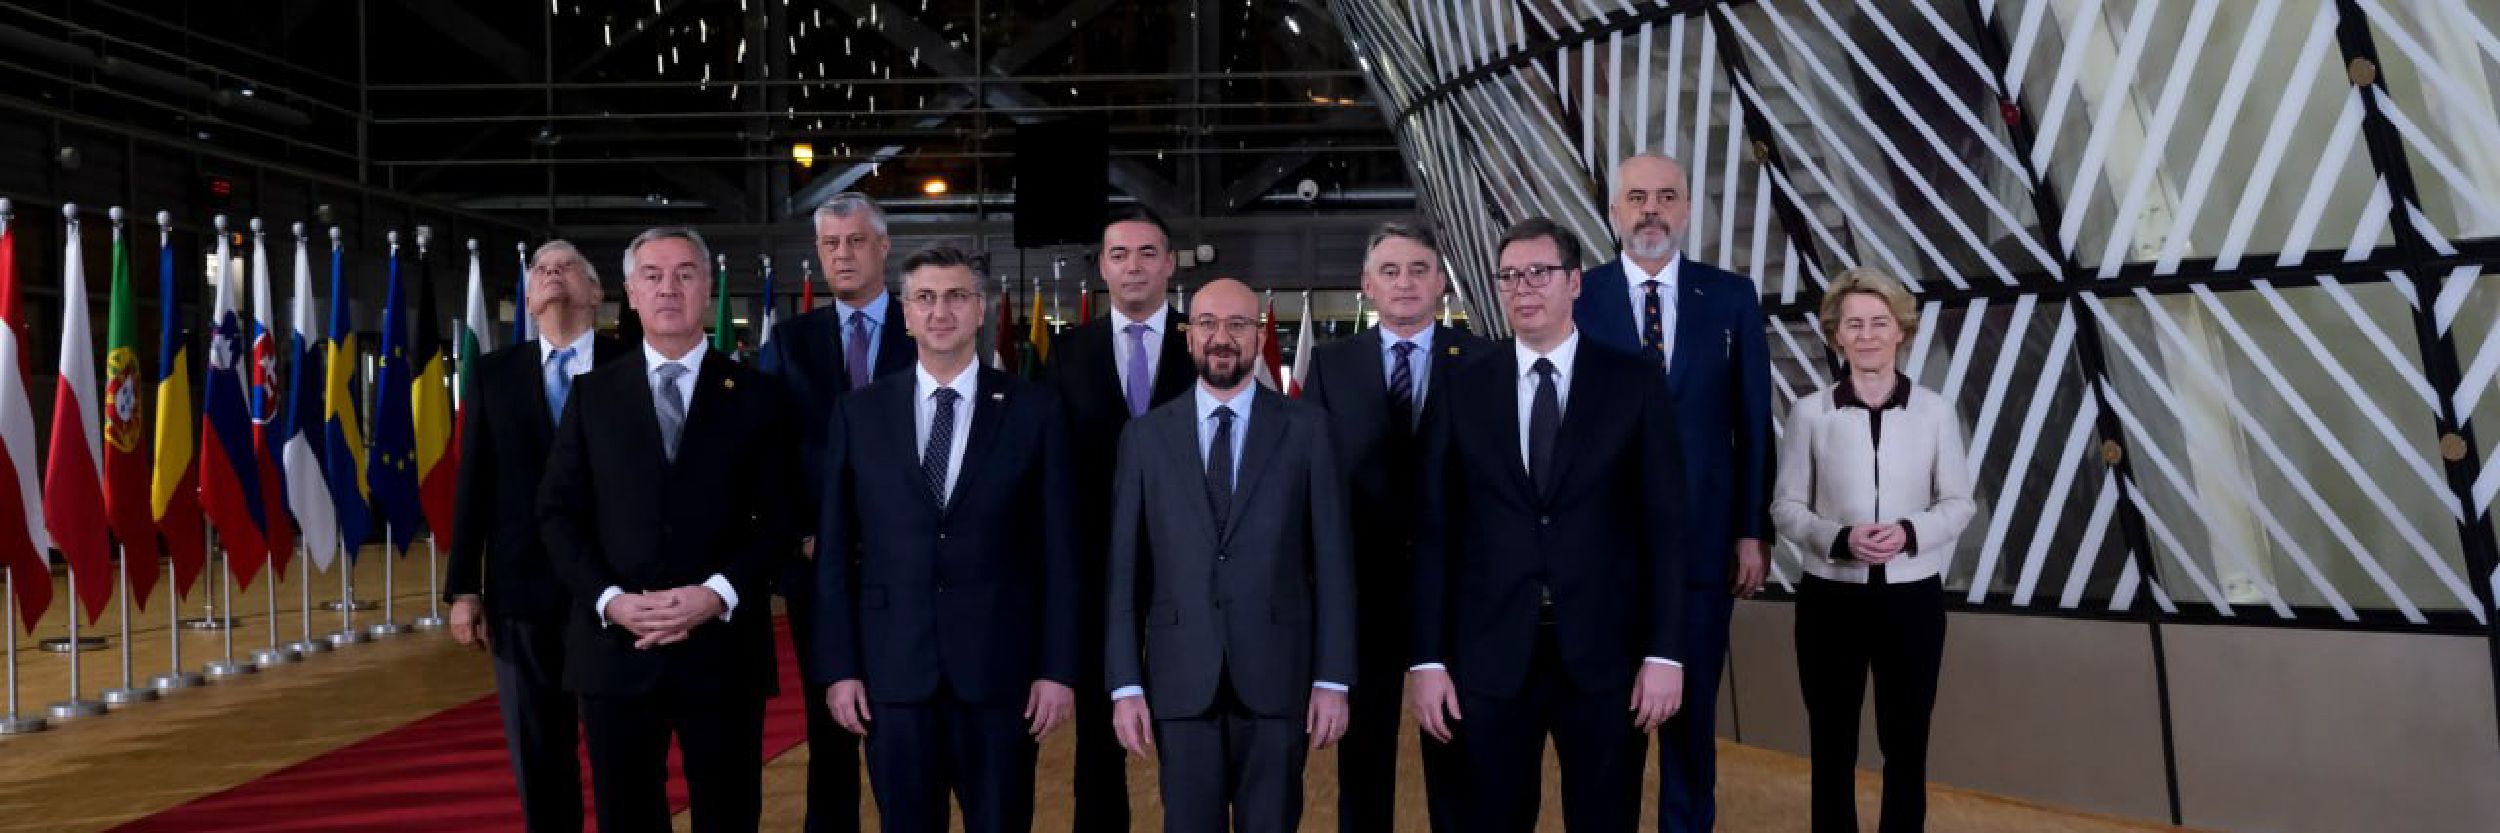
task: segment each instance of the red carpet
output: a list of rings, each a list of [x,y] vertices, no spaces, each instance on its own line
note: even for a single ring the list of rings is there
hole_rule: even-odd
[[[400,830],[522,831],[521,809],[510,770],[497,699],[490,694],[244,783],[115,828],[121,831],[273,831]],[[786,617],[776,620],[781,694],[767,702],[763,743],[764,758],[769,761],[805,740],[805,718],[799,698],[803,689],[791,648]],[[687,807],[686,791],[673,750],[669,796],[674,810]],[[583,764],[585,820],[591,827],[589,769]]]

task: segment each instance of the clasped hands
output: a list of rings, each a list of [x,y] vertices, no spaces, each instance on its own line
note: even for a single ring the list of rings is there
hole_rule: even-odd
[[[1900,556],[1907,545],[1908,537],[1906,530],[1898,523],[1852,525],[1848,528],[1847,539],[1850,551],[1859,560],[1872,565],[1883,565]]]
[[[700,585],[690,585],[671,589],[644,593],[621,593],[611,599],[604,613],[609,623],[626,629],[637,637],[634,648],[643,649],[682,642],[694,628],[721,615],[726,609],[724,600],[711,588]]]

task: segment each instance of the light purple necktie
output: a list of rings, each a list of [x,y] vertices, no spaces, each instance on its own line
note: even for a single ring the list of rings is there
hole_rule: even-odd
[[[1130,323],[1123,328],[1129,342],[1126,378],[1124,382],[1127,403],[1131,417],[1142,415],[1147,408],[1150,397],[1150,379],[1151,371],[1143,337],[1149,329],[1148,325],[1141,323]]]
[[[870,381],[868,317],[862,311],[852,311],[849,320],[849,334],[846,350],[846,369],[850,389],[855,390],[864,386]]]

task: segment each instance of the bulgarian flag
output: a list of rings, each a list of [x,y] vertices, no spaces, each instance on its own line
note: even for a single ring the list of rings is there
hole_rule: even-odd
[[[62,205],[65,227],[60,355],[43,495],[45,526],[75,577],[87,579],[76,583],[77,599],[93,625],[115,590],[101,477],[101,458],[98,434],[95,358],[80,243],[81,236],[75,203]]]
[[[113,211],[114,232],[103,402],[103,496],[127,573],[132,604],[143,606],[159,576],[160,560],[154,547],[156,529],[150,498],[150,471],[141,439],[147,431],[142,423],[140,355],[136,340],[136,313],[121,210]]]
[[[14,225],[8,200],[0,197],[0,568],[6,568],[24,627],[31,632],[50,603],[51,583],[46,555],[48,546],[35,470],[38,455],[30,397],[27,392],[23,310],[19,298],[14,258]]]

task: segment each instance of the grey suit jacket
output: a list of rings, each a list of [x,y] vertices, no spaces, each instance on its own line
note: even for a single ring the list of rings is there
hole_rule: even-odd
[[[1314,681],[1356,684],[1352,548],[1342,470],[1336,465],[1323,411],[1260,387],[1246,429],[1229,524],[1217,530],[1205,483],[1193,395],[1179,397],[1130,422],[1122,434],[1114,487],[1106,647],[1107,689],[1142,685],[1155,718],[1198,717],[1215,704],[1220,677],[1227,677],[1243,707],[1262,717],[1301,717]]]

